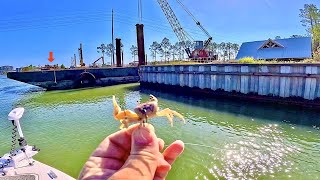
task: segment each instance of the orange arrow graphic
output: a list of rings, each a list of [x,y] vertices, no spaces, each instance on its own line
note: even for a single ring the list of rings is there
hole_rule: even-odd
[[[49,52],[49,56],[48,60],[51,62],[53,62],[54,58],[53,57],[53,52]]]

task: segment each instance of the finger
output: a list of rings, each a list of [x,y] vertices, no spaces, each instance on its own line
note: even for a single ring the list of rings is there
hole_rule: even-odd
[[[165,178],[170,170],[171,169],[171,165],[165,160],[162,154],[159,154],[158,159],[158,166],[155,173],[154,178],[154,180],[160,180],[165,179]]]
[[[164,147],[165,142],[160,138],[158,138],[159,147],[159,151],[161,151]]]
[[[158,165],[158,156],[162,154],[159,151],[159,143],[158,139],[155,134],[153,126],[149,124],[145,124],[145,126],[141,126],[133,131],[132,135],[131,146],[131,151],[129,156],[127,160],[119,172],[125,173],[129,173],[128,170],[129,168],[132,173],[142,177],[154,177],[154,175]],[[116,173],[115,176],[120,175]]]
[[[123,156],[127,155],[130,151],[131,147],[131,136],[133,131],[139,127],[139,124],[135,124],[126,129],[124,129],[110,135],[102,141],[95,151],[91,155],[97,157],[108,158],[123,159]]]
[[[133,131],[132,135],[131,150],[131,155],[134,154],[138,154],[141,152],[146,152],[150,153],[155,154],[158,152],[159,152],[159,143],[155,133],[154,132],[154,127],[150,124],[145,124],[145,127],[141,126]]]
[[[131,135],[134,129],[138,128],[138,124],[134,125],[133,125],[126,129],[117,132],[109,136],[102,141],[98,147],[92,154],[88,161],[94,168],[113,169],[120,169],[123,165],[128,157],[130,153]]]
[[[163,153],[164,158],[171,166],[173,163],[179,155],[183,152],[184,148],[184,143],[180,140],[178,140],[174,142],[165,149]]]
[[[162,163],[162,167],[158,168],[157,169],[156,171],[154,180],[164,180],[168,174],[168,173],[171,168],[171,166],[178,156],[183,152],[184,148],[184,143],[181,141],[179,140],[174,142],[169,146],[167,147],[163,153],[163,158],[159,158],[163,160],[162,162],[160,161],[158,162]],[[170,169],[163,168],[165,167],[165,164],[170,165]],[[164,160],[167,163],[163,163]]]
[[[137,123],[136,125],[131,126],[127,129],[122,130],[115,133],[111,135],[104,139],[93,153],[89,159],[85,164],[80,174],[80,177],[84,175],[88,176],[88,180],[91,177],[96,177],[96,179],[104,179],[117,171],[122,167],[130,152],[131,138],[133,131],[139,127]],[[97,173],[94,171],[101,170],[101,172]]]

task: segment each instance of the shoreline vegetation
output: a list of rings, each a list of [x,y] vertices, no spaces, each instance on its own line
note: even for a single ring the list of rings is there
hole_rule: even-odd
[[[216,60],[204,62],[200,60],[201,61],[196,61],[180,60],[163,62],[159,61],[148,62],[147,66],[148,65],[183,65],[202,64],[263,64],[261,65],[266,64],[320,64],[320,55],[316,58],[318,59],[312,58],[314,59],[295,60],[276,60],[278,59],[270,60],[265,60],[255,59],[251,57],[245,57],[238,60],[218,61]]]
[[[257,64],[261,65],[266,64],[320,64],[320,55],[319,53],[318,57],[310,59],[298,60],[276,60],[278,59],[271,60],[255,59],[251,57],[245,57],[238,60],[229,60],[225,61],[217,60],[207,60],[209,61],[201,60],[191,60],[193,61],[188,60],[184,60],[166,61],[155,61],[149,62],[145,65],[150,66],[155,66],[176,65],[189,65],[198,64],[196,65],[203,64]],[[30,65],[22,70],[21,72],[26,72],[43,71],[43,69],[41,69],[35,66]],[[48,70],[67,70],[71,68],[55,68],[56,69],[45,69]],[[91,69],[88,67],[82,67],[80,68],[72,68],[73,69]],[[129,65],[130,66],[123,66],[126,67],[133,67]],[[3,74],[1,75],[7,75],[5,74],[7,73]],[[109,67],[112,68],[114,67]]]

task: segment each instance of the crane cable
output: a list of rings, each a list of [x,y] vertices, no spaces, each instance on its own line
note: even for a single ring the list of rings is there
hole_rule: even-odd
[[[211,37],[210,35],[204,28],[201,24],[195,17],[187,8],[180,0],[176,0],[180,5],[192,18],[203,32],[209,37]]]

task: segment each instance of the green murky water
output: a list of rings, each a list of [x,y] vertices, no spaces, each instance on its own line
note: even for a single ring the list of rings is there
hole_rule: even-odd
[[[118,130],[119,123],[112,118],[111,96],[115,94],[122,107],[133,109],[139,100],[146,101],[150,92],[158,97],[160,108],[171,108],[186,116],[187,123],[183,125],[179,120],[175,120],[174,127],[170,126],[165,118],[156,118],[151,121],[155,126],[157,135],[168,144],[179,138],[186,143],[186,148],[181,157],[177,160],[169,174],[167,179],[316,179],[320,179],[320,132],[319,128],[320,122],[320,113],[301,109],[291,109],[283,107],[232,101],[187,97],[148,90],[140,89],[138,84],[121,85],[117,86],[92,89],[48,92],[39,91],[38,88],[0,77],[0,155],[10,150],[11,132],[11,125],[6,117],[11,108],[21,104],[27,110],[21,122],[24,132],[29,144],[40,146],[41,152],[34,158],[59,169],[76,178],[88,156],[106,136]]]

